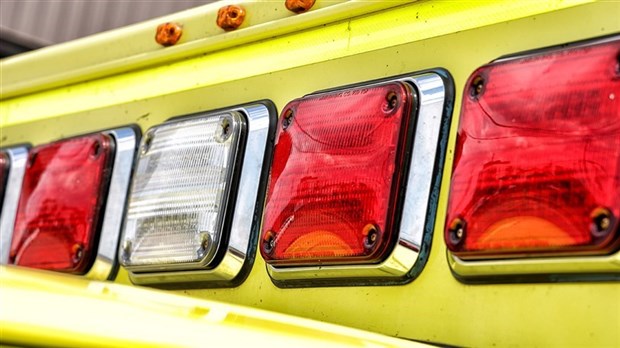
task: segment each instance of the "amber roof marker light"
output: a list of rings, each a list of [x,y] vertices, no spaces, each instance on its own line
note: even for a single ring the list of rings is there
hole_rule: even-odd
[[[157,27],[156,32],[155,39],[157,43],[165,47],[172,46],[176,44],[180,39],[183,33],[183,27],[181,24],[173,22],[168,22],[161,24]]]
[[[298,14],[303,13],[309,10],[314,6],[315,2],[315,0],[286,0],[285,3],[286,8],[290,11]]]
[[[230,31],[238,29],[243,23],[245,19],[246,13],[245,9],[243,7],[236,5],[229,5],[220,8],[217,15],[216,24],[221,28],[226,31]]]

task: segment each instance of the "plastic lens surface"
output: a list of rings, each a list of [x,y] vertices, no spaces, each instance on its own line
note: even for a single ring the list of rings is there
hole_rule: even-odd
[[[137,167],[134,174],[123,240],[121,242],[121,259],[124,265],[132,267],[148,266],[153,267],[176,265],[185,268],[195,265],[207,266],[214,257],[222,240],[226,214],[244,120],[241,115],[233,112],[219,116],[192,118],[169,122],[151,129],[145,135],[141,145]]]
[[[9,256],[9,263],[37,268],[83,274],[87,271],[93,261],[109,180],[114,150],[112,137],[104,134],[95,134],[87,136],[65,140],[33,148],[30,152],[22,187]]]
[[[263,232],[261,238],[261,252],[267,262],[278,265],[309,264],[363,263],[377,262],[384,258],[396,236],[394,225],[395,213],[403,167],[403,156],[411,110],[411,96],[408,87],[402,83],[388,83],[372,87],[352,89],[310,96],[289,103],[284,109],[279,125],[269,186]]]
[[[601,254],[609,253],[618,248],[618,218],[620,214],[620,69],[619,65],[620,41],[616,39],[609,42],[560,50],[494,63],[477,70],[470,79],[465,92],[458,134],[445,235],[448,248],[462,259],[551,254],[563,252]]]

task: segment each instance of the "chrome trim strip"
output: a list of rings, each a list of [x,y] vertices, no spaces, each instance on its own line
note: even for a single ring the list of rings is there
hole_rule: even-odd
[[[87,278],[99,280],[112,280],[115,276],[117,265],[117,261],[116,257],[125,208],[136,149],[137,138],[136,131],[130,127],[126,127],[118,129],[102,132],[113,137],[115,141],[115,154],[108,192],[108,193],[98,245],[97,254],[93,265],[85,275]]]
[[[482,279],[520,277],[539,275],[540,276],[554,276],[559,279],[563,275],[582,275],[582,277],[592,276],[598,274],[604,275],[615,274],[616,276],[620,275],[620,252],[605,256],[571,257],[557,257],[499,260],[480,260],[473,262],[464,261],[447,251],[447,258],[451,269],[456,277],[467,282],[467,280]]]
[[[183,284],[198,283],[202,286],[231,286],[233,282],[253,260],[254,252],[256,245],[258,229],[253,229],[253,225],[261,220],[254,221],[257,204],[263,204],[262,198],[258,203],[258,195],[260,188],[263,171],[263,165],[270,127],[270,117],[268,107],[262,104],[253,104],[251,105],[213,113],[201,114],[200,116],[218,115],[224,112],[238,111],[247,117],[247,139],[238,186],[238,192],[233,214],[233,218],[226,252],[220,263],[213,269],[160,272],[148,272],[140,273],[128,270],[131,281],[136,284]]]
[[[604,44],[620,40],[619,35],[611,35],[613,36],[595,39],[588,39],[577,42],[539,48],[505,56],[500,57],[488,64],[494,64],[499,63],[501,64],[515,60],[531,57],[543,53],[555,53],[570,49],[575,49],[584,48],[595,45]]]
[[[414,86],[418,96],[419,107],[417,115],[411,115],[417,122],[413,143],[413,148],[399,233],[399,242],[386,260],[379,264],[371,265],[345,265],[298,267],[276,267],[267,263],[267,270],[272,280],[279,286],[318,285],[322,283],[328,285],[356,285],[361,281],[369,283],[380,281],[400,281],[406,279],[418,260],[419,252],[413,249],[419,249],[424,235],[427,214],[430,208],[431,184],[433,180],[446,94],[446,87],[442,78],[437,73],[426,73],[421,75],[396,79]]]
[[[7,264],[9,259],[9,255],[12,237],[19,200],[28,156],[28,147],[17,147],[3,150],[8,154],[10,161],[9,173],[0,218],[0,264]]]
[[[420,94],[419,103],[419,113],[415,135],[412,158],[409,175],[401,225],[400,239],[419,248],[422,241],[428,208],[432,180],[434,173],[434,164],[435,164],[445,97],[445,87],[442,79],[434,73],[413,78],[412,80]]]

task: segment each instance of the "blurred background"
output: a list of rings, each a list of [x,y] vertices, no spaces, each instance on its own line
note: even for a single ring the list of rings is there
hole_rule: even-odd
[[[0,57],[5,57],[50,45],[67,41],[99,32],[119,27],[206,4],[216,0],[65,0],[0,0]]]

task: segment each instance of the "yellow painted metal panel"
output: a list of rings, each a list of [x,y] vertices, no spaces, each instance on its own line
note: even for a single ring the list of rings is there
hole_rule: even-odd
[[[418,41],[517,18],[574,6],[583,1],[518,2],[507,0],[483,2],[474,7],[468,2],[437,2],[429,1],[403,7],[397,12],[384,11],[369,17],[360,17],[328,26],[283,36],[270,40],[236,47],[205,56],[111,78],[98,88],[96,93],[92,93],[92,87],[90,83],[63,88],[23,99],[8,100],[0,112],[1,122],[6,125],[38,119],[43,115],[50,117],[49,111],[59,114],[76,112],[131,101],[137,94],[141,98],[154,97],[204,86],[211,86],[262,74],[275,72],[388,47],[396,46],[411,41]],[[3,83],[3,90],[10,92],[14,85],[11,71],[12,67],[7,64],[3,71],[3,77],[7,75],[7,81]],[[129,82],[136,79],[150,82],[136,90],[136,85]],[[12,117],[14,108],[19,108],[19,113],[30,117]],[[66,98],[72,98],[75,103],[66,103]],[[21,73],[23,68],[15,67],[16,73]],[[138,38],[139,43],[145,38]]]
[[[457,281],[450,272],[442,236],[461,92],[468,77],[477,67],[506,54],[602,36],[620,33],[620,2],[508,1],[490,2],[420,1],[318,28],[314,28],[155,67],[7,100],[0,103],[2,127],[0,131],[3,145],[25,142],[40,143],[63,137],[136,122],[144,129],[171,117],[269,98],[280,108],[290,100],[317,90],[437,67],[446,68],[453,76],[457,94],[432,248],[428,263],[418,278],[405,286],[348,287],[279,289],[271,283],[259,254],[247,280],[238,288],[179,290],[184,294],[262,308],[342,324],[395,336],[466,346],[620,346],[620,284],[616,282],[465,285]],[[127,273],[121,270],[116,282],[129,283]]]
[[[258,341],[270,347],[419,347],[425,345],[366,332],[265,311],[185,297],[148,289],[139,289],[111,283],[90,281],[71,276],[4,266],[0,266],[0,296],[2,307],[0,314],[0,344],[5,344],[65,347],[151,347],[255,346]]]
[[[411,1],[403,0],[381,1],[339,0],[317,1],[310,11],[301,15],[296,15],[285,8],[282,1],[275,2],[248,0],[243,1],[225,0],[175,14],[166,16],[105,33],[42,49],[36,52],[15,56],[0,62],[0,69],[3,73],[3,96],[12,97],[21,93],[29,93],[47,88],[60,86],[157,64],[162,64],[179,59],[215,51],[312,27],[358,15],[396,6]],[[244,6],[247,14],[243,24],[238,30],[227,32],[215,25],[218,9],[229,4]],[[171,47],[163,47],[157,44],[154,39],[156,26],[166,22],[177,22],[183,26],[183,35],[178,43]]]

